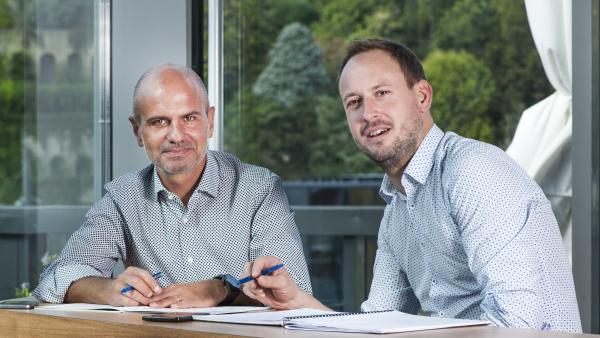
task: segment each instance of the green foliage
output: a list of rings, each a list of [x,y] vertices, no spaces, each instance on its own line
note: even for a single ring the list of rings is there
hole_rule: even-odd
[[[308,27],[298,23],[293,23],[284,27],[275,44],[269,53],[269,64],[259,76],[254,85],[253,92],[259,96],[270,97],[284,107],[288,108],[297,105],[299,101],[304,100],[322,91],[327,86],[327,76],[323,64],[323,57],[320,49],[314,42],[311,32]]]
[[[318,177],[334,177],[342,174],[378,171],[356,147],[347,128],[344,114],[337,92],[337,72],[347,46],[353,39],[369,37],[386,38],[406,44],[426,61],[426,72],[434,87],[433,113],[436,123],[446,130],[493,143],[502,147],[509,143],[522,111],[552,92],[543,72],[539,58],[531,37],[523,3],[518,1],[439,0],[433,1],[411,0],[297,0],[275,1],[242,0],[225,2],[225,66],[226,99],[225,116],[227,149],[254,163],[270,166],[286,179],[311,175]],[[284,53],[275,38],[289,22],[297,22],[312,29],[316,43],[320,45],[324,70],[301,76],[311,81],[301,82],[293,70],[312,63],[303,63],[302,58],[309,60],[318,53],[308,54],[301,47],[288,47]],[[292,149],[299,149],[298,160],[308,158],[308,162],[295,162],[293,169],[282,160],[293,154]],[[307,38],[288,39],[287,46],[310,45]],[[318,72],[326,82],[318,85],[314,79]],[[294,143],[294,147],[283,147],[283,138]],[[310,143],[309,156],[300,140]],[[301,137],[302,128],[309,128],[306,137]],[[280,134],[285,129],[295,136]],[[290,129],[289,124],[303,127]],[[273,136],[270,141],[263,133]],[[254,86],[255,94],[248,92]],[[282,121],[279,126],[272,121]]]
[[[32,292],[30,289],[29,283],[27,282],[24,283],[23,282],[20,288],[15,288],[15,297],[17,298],[26,297],[30,296]]]
[[[496,88],[492,100],[493,104],[489,105],[485,112],[494,126],[492,143],[502,147],[507,146],[511,139],[522,111],[551,93],[553,90],[544,76],[544,72],[530,33],[523,1],[498,1],[456,0],[441,18],[440,24],[432,37],[434,47],[442,49],[465,50],[472,54],[492,71]]]
[[[243,111],[236,114],[229,113],[225,122],[225,127],[228,132],[225,139],[226,149],[236,149],[236,153],[242,160],[252,163],[258,163],[269,168],[277,173],[285,173],[286,177],[291,179],[307,177],[309,173],[310,147],[315,135],[316,116],[308,99],[302,99],[292,106],[284,106],[269,97],[258,96],[249,91],[244,91],[232,102],[239,107],[243,107]],[[236,108],[230,105],[225,108],[231,112],[235,112]]]
[[[322,178],[331,178],[346,174],[355,173],[364,173],[381,172],[381,169],[374,164],[368,157],[358,150],[354,142],[348,129],[344,110],[339,98],[335,96],[321,95],[316,98],[315,103],[315,110],[317,118],[317,137],[311,141],[311,155],[309,168],[314,176]]]
[[[22,188],[21,147],[25,106],[24,95],[25,82],[21,70],[23,65],[31,62],[29,58],[22,52],[11,54],[0,55],[0,106],[0,136],[0,164],[0,204],[13,204],[21,195]]]
[[[423,63],[425,70],[434,89],[432,112],[433,118],[442,129],[454,131],[466,137],[473,138],[489,142],[493,140],[491,121],[485,113],[489,106],[495,89],[494,79],[490,70],[472,55],[466,52],[442,51],[433,51]]]
[[[238,92],[243,91],[245,87],[251,87],[260,73],[266,65],[268,52],[271,48],[282,28],[293,21],[308,24],[318,18],[318,14],[312,3],[304,0],[231,0],[224,3],[223,14],[225,23],[224,28],[224,80],[228,87],[224,94],[226,101],[234,98]]]
[[[0,0],[0,29],[8,29],[12,27],[13,26],[13,22],[14,20],[12,15],[11,14],[10,5],[8,0]]]

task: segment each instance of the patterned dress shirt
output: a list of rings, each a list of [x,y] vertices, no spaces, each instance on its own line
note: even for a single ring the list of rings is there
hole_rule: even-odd
[[[71,237],[57,260],[44,269],[33,295],[46,302],[62,302],[71,283],[87,276],[110,277],[117,261],[122,260],[125,266],[136,266],[153,273],[161,271],[165,275],[157,280],[162,287],[175,283],[186,283],[209,279],[224,272],[240,277],[245,263],[263,255],[274,255],[283,261],[292,277],[302,289],[312,292],[301,241],[288,201],[279,178],[267,169],[247,164],[228,153],[209,151],[203,175],[186,208],[178,196],[164,188],[152,164],[133,174],[122,176],[106,185],[107,193],[87,213],[85,222]]]
[[[540,187],[510,158],[501,150],[494,146],[462,137],[450,132],[445,134],[434,125],[409,163],[401,179],[406,195],[396,189],[386,174],[380,192],[387,204],[379,231],[373,282],[369,297],[362,305],[362,311],[394,309],[411,313],[421,312],[433,316],[488,320],[498,326],[581,332],[581,327],[571,269],[568,263],[557,224],[549,203]]]

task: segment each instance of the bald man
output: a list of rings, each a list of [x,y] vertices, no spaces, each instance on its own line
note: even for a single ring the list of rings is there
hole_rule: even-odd
[[[243,270],[244,263],[265,255],[273,255],[284,261],[296,283],[307,292],[312,292],[300,237],[280,179],[267,169],[244,163],[231,154],[207,150],[208,139],[212,136],[215,108],[209,105],[204,84],[196,73],[185,67],[168,64],[152,68],[142,75],[134,90],[133,114],[130,119],[137,144],[144,148],[152,164],[134,173],[122,176],[106,185],[107,194],[90,209],[83,224],[71,237],[58,258],[44,270],[34,294],[40,300],[53,303],[70,302],[108,304],[116,306],[139,306],[183,308],[257,303],[240,292],[236,282]],[[120,259],[127,268],[113,279],[113,268]]]

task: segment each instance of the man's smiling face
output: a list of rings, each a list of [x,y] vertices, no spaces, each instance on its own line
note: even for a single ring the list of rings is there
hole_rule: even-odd
[[[386,52],[377,49],[355,55],[347,62],[340,76],[339,89],[351,133],[359,149],[384,168],[395,167],[405,167],[419,145],[424,123],[424,113],[418,102],[423,102],[422,94],[419,88],[420,82],[409,89],[401,68],[397,61]]]

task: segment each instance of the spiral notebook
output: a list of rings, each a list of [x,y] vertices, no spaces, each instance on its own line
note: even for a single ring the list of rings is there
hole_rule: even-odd
[[[395,333],[438,329],[482,325],[489,325],[487,321],[432,317],[407,314],[402,312],[390,310],[391,311],[380,311],[356,313],[339,313],[305,316],[288,317],[284,319],[283,326],[288,329],[340,332],[369,333]]]
[[[245,324],[283,326],[289,329],[344,332],[377,333],[390,333],[414,331],[481,325],[489,325],[487,321],[468,320],[411,315],[397,311],[386,311],[355,313],[344,313],[311,309],[295,309],[297,310],[274,311],[216,315],[193,315],[194,320],[204,321]]]

